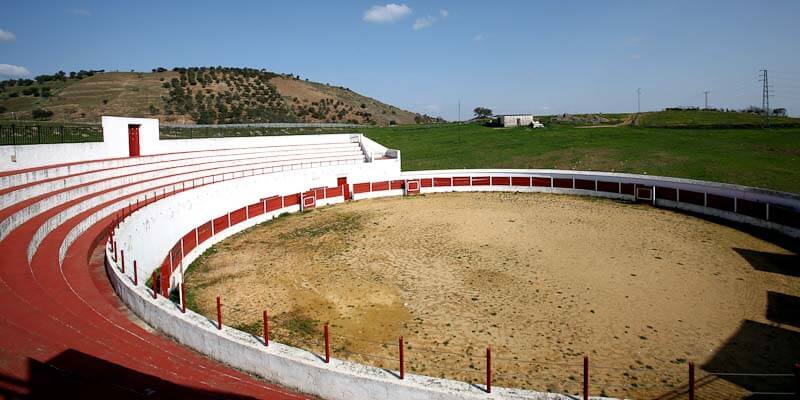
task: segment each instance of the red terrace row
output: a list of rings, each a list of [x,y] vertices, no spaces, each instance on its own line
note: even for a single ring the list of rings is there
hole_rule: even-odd
[[[180,239],[176,243],[168,253],[161,265],[160,272],[156,278],[161,282],[169,282],[174,271],[180,264],[186,254],[215,235],[230,227],[252,218],[290,206],[303,204],[303,209],[315,208],[316,200],[339,197],[346,193],[346,185],[336,187],[323,187],[311,189],[309,191],[282,196],[272,196],[213,219],[188,232]],[[159,285],[161,294],[165,296],[169,296],[170,284]]]
[[[510,176],[456,176],[452,177],[439,177],[410,180],[396,180],[353,184],[353,192],[357,194],[389,190],[404,189],[407,181],[412,189],[418,181],[418,186],[423,188],[438,187],[491,186],[535,187],[584,190],[634,196],[638,200],[664,200],[706,207],[739,214],[795,228],[800,228],[800,212],[788,208],[780,205],[708,193],[670,187],[656,186],[653,194],[653,186],[615,181],[605,181],[590,179]]]

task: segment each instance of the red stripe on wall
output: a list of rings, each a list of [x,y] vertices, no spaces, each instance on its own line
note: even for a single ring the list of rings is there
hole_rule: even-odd
[[[472,185],[475,186],[489,186],[490,184],[490,178],[488,177],[473,177],[472,180]]]
[[[635,191],[635,185],[630,183],[622,183],[621,186],[621,193],[624,194],[630,195],[634,195]]]
[[[554,178],[553,181],[553,186],[557,188],[573,188],[573,180],[569,178]]]
[[[595,180],[575,179],[575,189],[588,190],[594,190],[595,188]]]
[[[600,191],[612,193],[619,193],[620,187],[619,182],[597,181],[597,190]]]
[[[531,185],[530,178],[528,177],[512,177],[511,180],[511,185],[514,186],[529,186]]]
[[[246,220],[247,216],[246,210],[243,206],[243,208],[238,209],[230,213],[230,223],[231,225],[235,225]]]
[[[252,218],[256,216],[261,215],[265,213],[264,203],[262,202],[258,202],[247,206],[248,208],[248,214],[250,218]]]
[[[289,195],[283,197],[283,203],[284,207],[290,206],[293,205],[298,205],[300,202],[300,193],[298,193]]]
[[[551,179],[549,178],[534,177],[533,176],[532,181],[533,186],[544,187],[550,187],[551,185]]]
[[[372,185],[372,191],[380,191],[389,190],[390,186],[389,182],[387,181],[382,181],[380,182],[373,182]]]
[[[187,254],[194,249],[197,245],[197,239],[195,230],[193,229],[182,237],[183,248],[184,254]]]
[[[470,181],[470,177],[453,177],[452,180],[452,186],[469,186],[471,182]]]
[[[511,181],[509,177],[491,177],[491,185],[501,185],[506,186],[510,185]]]
[[[391,181],[391,185],[390,186],[392,190],[404,189],[404,181],[402,180],[393,180],[395,181]]]
[[[432,179],[430,178],[424,178],[420,180],[420,186],[423,187],[431,187],[433,186]]]
[[[665,187],[656,187],[656,191],[655,193],[657,199],[662,199],[674,201],[677,201],[677,189],[673,188]]]
[[[365,193],[370,191],[370,183],[355,183],[357,184],[353,184],[353,192],[357,194],[360,193]]]
[[[433,186],[437,187],[450,186],[451,186],[451,178],[433,178]]]
[[[214,232],[216,234],[228,228],[228,216],[226,213],[225,215],[218,217],[213,220]]]
[[[338,197],[342,195],[342,188],[340,187],[329,187],[327,190],[327,197],[329,198],[334,197]]]
[[[212,223],[213,222],[209,221],[198,227],[198,245],[202,243],[206,240],[210,238],[212,235]]]

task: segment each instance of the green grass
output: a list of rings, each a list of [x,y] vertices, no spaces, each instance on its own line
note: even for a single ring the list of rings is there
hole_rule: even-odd
[[[745,113],[710,111],[701,111],[663,111],[659,112],[643,113],[641,117],[640,125],[646,127],[694,128],[760,128],[763,122],[763,117],[755,114]],[[787,126],[800,127],[800,119],[784,117],[771,117],[771,125],[777,127],[783,127]]]
[[[526,128],[498,129],[472,124],[446,124],[425,126],[403,126],[387,128],[367,128],[362,130],[368,137],[388,147],[402,150],[402,170],[456,169],[463,168],[548,168],[624,172],[679,177],[732,183],[800,193],[800,128],[762,129],[682,129],[627,127],[613,127],[590,129],[559,126],[533,130]]]

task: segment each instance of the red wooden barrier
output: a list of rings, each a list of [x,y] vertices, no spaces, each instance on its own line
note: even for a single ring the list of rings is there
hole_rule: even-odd
[[[268,198],[267,197],[266,202],[267,212],[269,212],[277,210],[283,207],[282,197],[278,196],[273,196]]]
[[[181,238],[182,248],[183,254],[187,254],[195,248],[197,244],[197,234],[194,228],[186,234]]]
[[[120,250],[121,260],[121,271],[124,275],[125,271],[125,263],[124,254],[124,250]]]
[[[512,177],[511,180],[511,185],[514,186],[529,186],[531,185],[530,178],[528,177]]]
[[[695,390],[695,374],[694,365],[693,361],[688,363],[689,372],[689,376],[688,399],[690,400],[694,400]]]
[[[265,210],[264,209],[264,202],[258,202],[247,206],[247,210],[249,218],[252,218],[256,216],[264,214]]]
[[[584,400],[589,400],[589,360],[588,356],[584,356],[583,363],[583,392]]]
[[[482,177],[473,177],[471,183],[474,186],[489,186],[490,184],[490,178],[486,176]]]
[[[452,186],[469,186],[471,183],[470,177],[453,177],[452,180]]]
[[[511,182],[510,177],[491,177],[491,185],[496,185],[507,186],[511,184]]]
[[[220,297],[218,296],[216,297],[217,313],[217,319],[218,325],[217,323],[218,330],[222,330],[222,319],[221,306]]]
[[[330,361],[330,341],[328,323],[324,323],[324,330],[325,352],[325,363],[329,363]]]
[[[134,285],[137,286],[138,286],[138,269],[137,262],[138,261],[134,260]]]
[[[235,225],[244,221],[247,219],[247,212],[245,207],[238,209],[230,213],[230,226]]]
[[[357,184],[353,184],[353,192],[354,194],[365,193],[370,191],[370,183],[355,183]]]
[[[491,394],[492,382],[491,359],[491,346],[489,343],[486,350],[486,392]]]
[[[264,346],[269,346],[269,315],[267,315],[267,310],[264,310]]]
[[[212,235],[212,222],[210,221],[205,223],[197,228],[198,245],[209,239]]]
[[[401,380],[404,379],[404,340],[402,335],[399,339],[399,377]]]

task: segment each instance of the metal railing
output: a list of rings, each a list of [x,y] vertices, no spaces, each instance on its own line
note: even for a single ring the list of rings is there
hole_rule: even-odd
[[[345,133],[362,125],[350,124],[322,123],[263,123],[261,124],[240,124],[218,125],[161,125],[160,130],[160,139],[184,139],[207,138],[246,137],[291,135],[337,133]]]
[[[0,145],[26,145],[39,144],[70,143],[103,142],[103,132],[101,127],[97,126],[75,126],[53,125],[32,125],[0,124]]]

